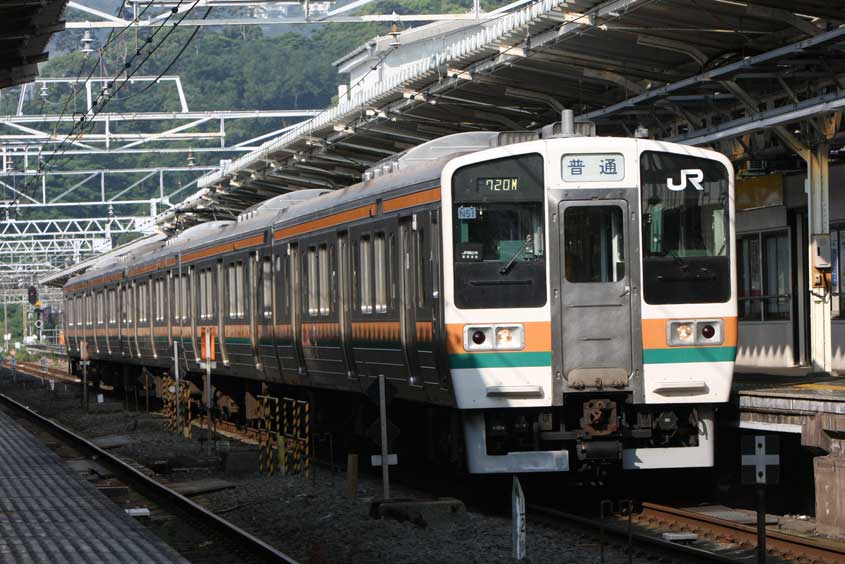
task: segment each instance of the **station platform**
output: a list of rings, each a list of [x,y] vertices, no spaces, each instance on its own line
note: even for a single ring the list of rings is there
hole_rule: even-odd
[[[188,563],[180,555],[79,475],[55,453],[5,413],[0,412],[0,563],[52,563],[61,562],[85,564],[90,563]]]
[[[739,428],[765,431],[802,434],[802,442],[808,446],[818,446],[826,450],[827,442],[823,436],[815,436],[826,432],[837,433],[845,429],[845,378],[834,374],[816,374],[809,372],[807,368],[751,369],[738,366],[734,376],[733,390],[735,403],[739,410]]]

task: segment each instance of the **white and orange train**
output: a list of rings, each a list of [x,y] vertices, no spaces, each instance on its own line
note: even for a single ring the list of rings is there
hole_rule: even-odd
[[[386,376],[394,402],[391,409],[405,437],[434,436],[435,450],[461,460],[472,473],[559,472],[596,460],[629,469],[712,466],[714,455],[714,406],[728,400],[737,343],[733,176],[731,162],[713,151],[642,139],[587,137],[540,138],[533,134],[474,132],[454,135],[426,143],[366,173],[363,182],[338,191],[306,190],[279,196],[230,221],[200,224],[164,242],[151,244],[69,281],[65,287],[67,348],[76,363],[82,341],[87,342],[95,372],[103,378],[144,367],[158,375],[173,368],[173,342],[181,342],[180,369],[200,383],[201,330],[215,328],[213,386],[237,401],[267,385],[310,394],[326,411],[358,404],[380,373]]]

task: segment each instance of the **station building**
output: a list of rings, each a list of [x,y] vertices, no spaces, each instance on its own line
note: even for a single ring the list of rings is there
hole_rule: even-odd
[[[737,212],[736,222],[738,262],[739,328],[738,364],[740,369],[797,367],[809,365],[809,302],[811,296],[808,252],[811,248],[808,239],[806,173],[799,158],[780,164],[786,168],[792,166],[795,170],[775,173],[764,172],[775,163],[760,162],[738,171],[736,204]],[[842,282],[845,258],[845,162],[832,162],[829,169],[831,266],[830,287],[831,326],[830,331],[832,366],[834,370],[845,370],[845,287]]]

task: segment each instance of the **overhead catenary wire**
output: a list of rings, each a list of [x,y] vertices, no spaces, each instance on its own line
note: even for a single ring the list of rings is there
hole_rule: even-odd
[[[67,149],[67,145],[75,143],[83,133],[95,123],[93,118],[103,111],[108,102],[125,86],[151,56],[167,39],[198,4],[201,0],[196,0],[191,7],[185,11],[180,19],[171,26],[165,36],[130,73],[126,74],[119,87],[100,90],[90,109],[92,113],[89,119],[84,116],[75,122],[71,130],[58,145],[59,151],[54,151],[47,160],[39,163],[39,171],[42,175],[51,164],[57,167],[62,166],[68,162],[71,157],[67,157],[64,161],[53,163],[55,159],[63,157]],[[170,18],[178,12],[178,7],[186,0],[179,0],[177,6],[171,9],[171,12],[145,41],[145,45],[151,44],[161,29],[165,27]],[[142,54],[144,45],[136,49],[136,53],[128,61],[124,63],[123,68],[111,80],[106,83],[107,88],[111,86],[121,78],[121,73],[132,66],[133,60]],[[32,176],[25,187],[20,191],[24,194],[28,194],[30,189],[41,175]],[[95,63],[86,81],[90,79],[97,67]],[[100,49],[101,59],[104,55],[104,50]],[[39,152],[39,160],[42,151],[43,147]],[[124,27],[121,32],[126,31]]]
[[[108,88],[120,77],[120,73],[131,67],[133,62],[143,51],[143,45],[137,49],[135,53],[128,62],[124,62],[123,67],[116,76],[105,84],[105,88],[100,91],[97,96],[92,102],[92,107],[87,110],[93,111],[92,118],[101,112],[114,92],[106,93]],[[64,147],[70,138],[70,143],[75,143],[85,131],[86,123],[85,115],[83,115],[78,122],[74,122],[72,129],[58,145],[59,148]],[[163,22],[161,26],[157,27],[151,35],[146,38],[145,45],[151,44],[155,37],[162,28],[177,11],[179,7],[185,0],[179,0],[177,6],[171,9],[171,12]],[[148,56],[127,76],[127,80],[137,72],[141,66],[150,57]],[[45,168],[57,155],[55,151],[45,164]],[[67,149],[65,148],[58,153],[58,158],[62,157]],[[172,32],[173,26],[171,29],[162,41],[166,40]],[[176,24],[176,27],[184,19],[184,15]],[[100,104],[100,98],[105,98],[103,104]],[[77,126],[81,128],[78,134],[76,132]],[[65,164],[68,160],[58,163],[61,165]],[[195,7],[199,0],[197,0],[191,8]],[[93,67],[89,77],[93,74]],[[101,61],[104,54],[101,54]],[[191,9],[185,13],[190,13]]]

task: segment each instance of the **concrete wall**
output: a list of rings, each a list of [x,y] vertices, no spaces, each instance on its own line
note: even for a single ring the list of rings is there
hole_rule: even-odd
[[[793,335],[792,323],[788,321],[770,321],[766,322],[741,322],[739,326],[737,364],[748,366],[773,367],[786,367],[795,365],[794,358]]]
[[[845,371],[845,320],[832,321],[832,365],[835,370]]]

